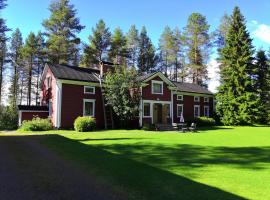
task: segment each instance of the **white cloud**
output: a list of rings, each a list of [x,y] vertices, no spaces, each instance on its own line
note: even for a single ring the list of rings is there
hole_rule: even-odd
[[[258,24],[257,22],[256,27],[256,28],[252,33],[252,35],[256,38],[266,43],[270,44],[270,26],[265,24]]]
[[[257,25],[259,23],[255,20],[253,20],[250,22],[254,25]]]
[[[217,88],[220,84],[220,78],[219,71],[220,73],[219,66],[221,64],[216,61],[218,60],[213,60],[215,59],[211,60],[210,61],[207,66],[209,80],[208,85],[208,89],[212,92],[214,93],[217,92]]]

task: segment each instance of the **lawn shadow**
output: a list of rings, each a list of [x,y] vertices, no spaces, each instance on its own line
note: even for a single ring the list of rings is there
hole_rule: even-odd
[[[203,200],[232,200],[230,199],[241,200],[246,199],[236,195],[211,186],[196,182],[181,176],[128,158],[122,155],[112,153],[100,148],[89,145],[57,135],[41,136],[25,136],[36,139],[53,150],[66,159],[74,161],[78,165],[83,166],[90,174],[107,183],[129,194],[131,199],[164,200],[168,199],[173,200],[173,199],[190,200],[198,199]],[[125,146],[126,150],[124,153],[131,151],[132,149]],[[119,151],[120,146],[111,146],[112,149],[116,147]],[[133,148],[137,148],[136,144]]]

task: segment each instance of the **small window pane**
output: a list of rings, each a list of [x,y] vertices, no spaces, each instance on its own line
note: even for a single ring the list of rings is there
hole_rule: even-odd
[[[183,105],[178,105],[177,108],[177,116],[180,117],[183,111]]]
[[[154,93],[162,93],[162,84],[158,83],[153,83],[153,89]]]
[[[93,102],[85,102],[84,113],[85,116],[93,116]]]
[[[150,103],[144,103],[144,116],[150,116]]]
[[[204,107],[204,115],[208,117],[209,115],[209,107]]]
[[[182,101],[183,99],[183,95],[177,95],[177,100],[178,100]]]
[[[87,93],[94,94],[95,92],[95,88],[93,87],[85,87],[84,91],[85,89],[85,93]]]
[[[196,96],[194,98],[195,103],[196,102],[200,102],[200,97]]]
[[[194,109],[194,115],[195,117],[199,117],[200,115],[200,110],[199,112],[200,107],[199,106],[195,106]]]
[[[204,97],[204,102],[209,102],[209,98],[208,97]]]

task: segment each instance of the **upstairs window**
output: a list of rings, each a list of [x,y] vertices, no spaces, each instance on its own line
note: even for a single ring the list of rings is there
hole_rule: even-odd
[[[87,94],[95,94],[95,87],[91,86],[84,86],[84,93]]]
[[[152,81],[152,94],[163,94],[163,82],[161,81]]]
[[[209,102],[209,97],[204,97],[204,102]]]
[[[183,101],[183,95],[177,95],[177,100],[179,101]]]
[[[194,102],[200,102],[200,97],[198,96],[194,96]]]

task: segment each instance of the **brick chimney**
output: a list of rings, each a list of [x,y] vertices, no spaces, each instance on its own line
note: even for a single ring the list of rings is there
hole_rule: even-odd
[[[114,64],[109,62],[104,61],[100,61],[100,77],[103,78],[103,77],[106,73],[110,71],[110,72],[114,72]]]

